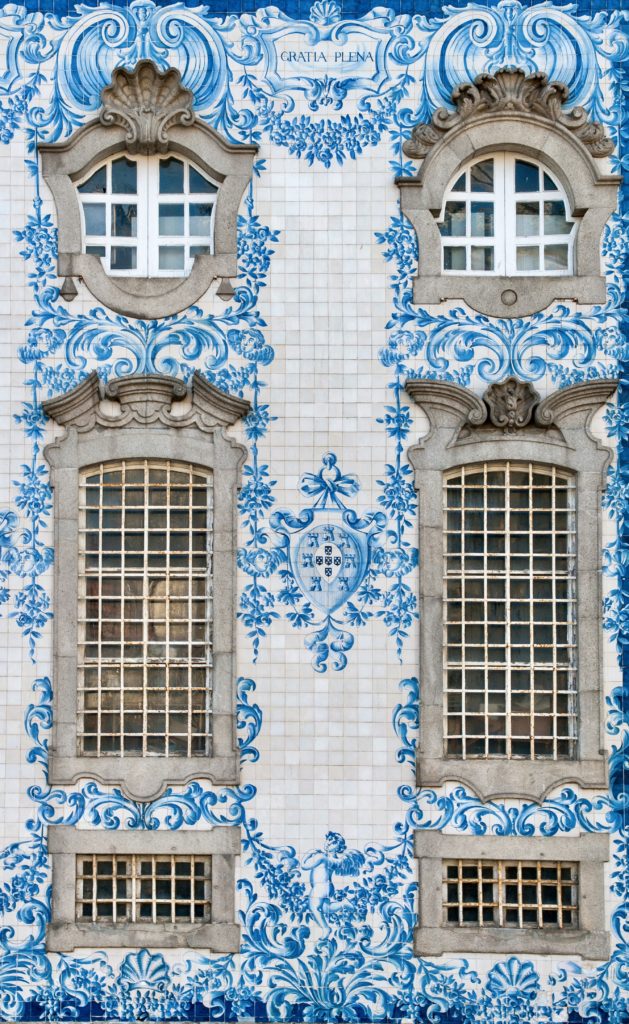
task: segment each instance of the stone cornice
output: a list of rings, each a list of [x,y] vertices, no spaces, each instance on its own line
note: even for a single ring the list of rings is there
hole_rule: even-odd
[[[134,375],[113,380],[102,387],[97,374],[93,372],[72,391],[43,403],[44,410],[49,417],[61,425],[75,428],[79,433],[91,430],[97,425],[112,428],[127,427],[131,424],[146,425],[158,423],[177,429],[193,425],[199,429],[210,433],[218,427],[228,426],[247,415],[250,410],[249,402],[225,393],[210,383],[198,372],[194,373],[189,386],[176,378],[165,375]]]

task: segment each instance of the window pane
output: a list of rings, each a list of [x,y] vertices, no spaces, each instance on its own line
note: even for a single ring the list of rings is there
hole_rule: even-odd
[[[159,235],[178,235],[180,236],[184,234],[184,203],[179,204],[159,204]]]
[[[211,247],[208,245],[195,245],[190,247],[190,256],[193,258],[199,255],[211,255]]]
[[[85,229],[87,235],[93,235],[102,236],[106,234],[106,204],[91,204],[84,203],[83,206],[85,221]]]
[[[184,191],[184,181],[183,177],[184,167],[183,163],[177,159],[172,157],[166,159],[160,160],[159,181],[159,187],[160,193],[167,194],[182,194]]]
[[[539,210],[539,202],[518,202],[516,205],[516,233],[518,237],[534,236],[539,235],[540,231]]]
[[[568,265],[568,246],[563,244],[547,245],[544,249],[544,265],[546,270],[551,270],[566,269]]]
[[[493,247],[485,247],[471,246],[471,269],[481,271],[492,271],[494,268],[494,252]]]
[[[466,251],[464,247],[454,247],[446,246],[444,249],[444,270],[466,270]]]
[[[174,246],[164,247],[160,246],[159,251],[159,269],[179,269],[183,270],[185,262],[185,251],[183,246]]]
[[[549,191],[556,191],[557,187],[554,182],[548,174],[544,172],[543,178],[544,190]]]
[[[137,164],[125,157],[113,161],[112,166],[112,192],[119,194],[135,194],[137,191]]]
[[[211,233],[211,221],[213,206],[209,204],[201,203],[191,203],[189,210],[189,231],[191,236],[204,236],[209,237]]]
[[[466,176],[464,172],[457,180],[452,187],[451,191],[455,191],[456,192],[461,191],[465,191],[465,182]]]
[[[137,231],[137,205],[124,203],[122,204],[117,203],[112,205],[111,230],[113,236],[120,237],[136,237]]]
[[[490,202],[471,202],[471,234],[474,236],[480,236],[491,237],[494,233],[494,205]]]
[[[533,192],[539,190],[539,170],[537,166],[521,160],[516,160],[515,169],[515,186],[516,192]]]
[[[191,165],[189,171],[189,187],[190,193],[215,193],[218,191],[217,187]]]
[[[471,189],[472,192],[494,192],[494,161],[491,159],[477,163],[470,169]]]
[[[93,255],[97,256],[102,258],[106,256],[106,247],[99,245],[87,245],[86,248],[86,254]]]
[[[79,193],[106,193],[107,169],[105,165],[94,172],[86,182],[78,187]]]
[[[466,232],[466,206],[465,202],[456,202],[448,201],[446,203],[443,223],[440,227],[441,234],[444,236],[464,236]]]
[[[523,246],[517,248],[517,261],[516,265],[518,270],[539,270],[539,246]]]
[[[545,234],[569,234],[573,225],[567,221],[565,213],[565,204],[561,201],[546,201],[544,204],[544,230]]]
[[[112,246],[111,253],[111,270],[135,270],[137,265],[137,252],[135,247],[131,246]]]

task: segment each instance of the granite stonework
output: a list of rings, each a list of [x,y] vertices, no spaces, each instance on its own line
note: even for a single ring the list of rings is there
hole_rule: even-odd
[[[0,21],[4,58],[0,80],[0,271],[3,287],[0,423],[0,665],[0,849],[0,1016],[6,1020],[433,1021],[448,1024],[626,1023],[629,698],[620,673],[628,635],[625,536],[629,490],[625,468],[629,423],[622,382],[626,358],[627,190],[603,231],[595,291],[493,316],[477,312],[461,299],[417,305],[417,235],[401,211],[397,179],[413,178],[419,167],[404,151],[413,129],[452,104],[453,90],[507,67],[561,83],[562,107],[601,125],[614,150],[593,156],[606,202],[626,159],[629,44],[621,10],[507,0],[456,7],[418,4],[412,15],[380,7],[345,10],[333,0],[257,10],[134,0],[130,4],[5,6]],[[132,374],[207,381],[236,402],[220,429],[231,445],[233,483],[245,448],[238,507],[236,689],[240,775],[236,784],[185,775],[153,799],[91,773],[49,780],[55,687],[68,691],[54,664],[55,552],[52,490],[44,447],[59,444],[65,429],[44,414],[95,372],[104,385]],[[487,779],[443,772],[433,756],[427,785],[416,774],[424,652],[420,653],[419,596],[432,591],[423,574],[415,472],[431,427],[418,393],[429,384],[456,386],[477,413],[487,389],[512,377],[529,385],[559,423],[471,425],[505,451],[526,441],[532,457],[553,436],[563,461],[592,475],[582,556],[591,578],[588,614],[586,758],[575,773],[508,779],[493,767]],[[174,315],[141,317],[101,303],[79,278],[59,292],[56,204],[43,176],[42,158],[100,116],[101,96],[117,66],[132,70],[141,61],[176,70],[194,98],[194,119],[254,161],[238,214],[238,272],[233,291],[217,277]],[[103,850],[186,848],[222,857],[219,878],[236,877],[235,892],[217,900],[220,934],[156,941],[137,932],[126,948],[78,935],[70,911],[71,851],[95,849],[100,831]],[[498,856],[567,856],[583,864],[584,934],[555,944],[545,935],[452,943],[450,932],[417,915],[434,915],[435,860],[468,847]],[[323,539],[343,551],[342,569],[328,582],[302,565],[297,553]],[[601,399],[571,414],[562,391],[576,385]],[[67,884],[51,894],[51,866]],[[609,450],[618,451],[600,496]],[[600,587],[603,629],[593,620]]]

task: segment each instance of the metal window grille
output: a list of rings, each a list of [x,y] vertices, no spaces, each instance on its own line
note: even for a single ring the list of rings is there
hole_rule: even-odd
[[[134,855],[120,856],[78,855],[77,860],[77,880],[76,905],[77,921],[125,923],[183,923],[209,921],[211,914],[211,857]]]
[[[553,467],[506,463],[462,467],[449,474],[445,482],[445,730],[447,755],[466,758],[491,757],[542,759],[570,758],[576,756],[576,534],[574,477]]]
[[[79,748],[84,755],[189,756],[210,754],[211,724],[211,593],[212,473],[183,463],[151,460],[130,460],[96,466],[82,473],[80,490],[79,691]]]
[[[446,924],[476,927],[555,928],[568,929],[578,927],[578,873],[576,864],[567,862],[460,860],[444,861],[443,886],[443,903]]]

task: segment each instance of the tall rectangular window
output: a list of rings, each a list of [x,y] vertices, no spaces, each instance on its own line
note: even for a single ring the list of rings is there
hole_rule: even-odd
[[[184,756],[207,755],[210,749],[212,672],[211,611],[212,473],[184,463],[146,459],[133,459],[91,467],[81,473],[79,554],[79,742],[81,755]]]
[[[553,467],[507,462],[461,467],[450,473],[445,480],[445,743],[447,756],[548,759],[576,757],[576,543],[575,478]]]

